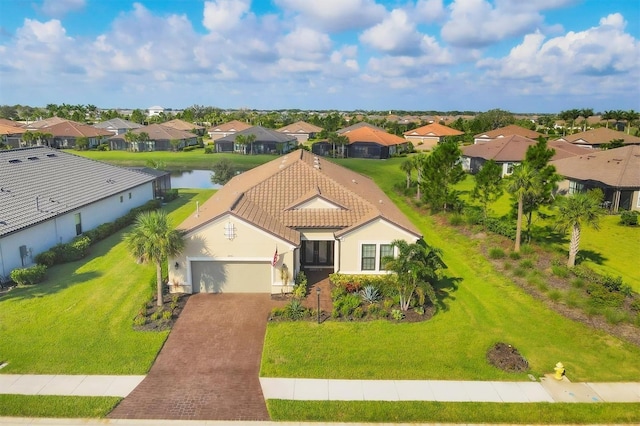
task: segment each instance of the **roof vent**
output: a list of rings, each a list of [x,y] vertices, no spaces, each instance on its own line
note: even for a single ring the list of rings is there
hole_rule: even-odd
[[[14,159],[7,161],[11,164],[15,164],[23,162],[19,159]]]
[[[34,161],[40,159],[37,157],[28,157],[28,160]]]
[[[54,153],[49,153],[51,154],[46,154],[46,156],[50,158],[55,157],[56,157],[58,156]]]

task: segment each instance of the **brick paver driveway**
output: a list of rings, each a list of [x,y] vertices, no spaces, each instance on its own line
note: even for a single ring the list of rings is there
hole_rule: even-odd
[[[267,320],[271,308],[277,304],[268,295],[254,294],[198,294],[190,297],[187,304],[145,380],[109,414],[110,418],[218,420],[269,420],[268,414],[259,381],[259,368]]]

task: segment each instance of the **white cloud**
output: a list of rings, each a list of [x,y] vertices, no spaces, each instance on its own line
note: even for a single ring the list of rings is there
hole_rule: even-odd
[[[446,16],[446,12],[443,4],[443,0],[418,0],[415,7],[415,21],[422,23],[435,23],[440,21]]]
[[[406,54],[419,51],[421,35],[416,31],[415,26],[409,19],[406,12],[400,9],[395,9],[380,23],[364,31],[360,37],[361,41],[379,50],[393,54]]]
[[[299,15],[298,23],[315,27],[326,31],[335,32],[364,28],[381,20],[384,16],[386,12],[385,7],[375,2],[375,0],[275,0],[275,3],[293,15]]]
[[[80,10],[84,8],[87,0],[44,0],[42,5],[40,9],[41,9],[44,14],[50,17],[54,17],[58,18],[62,17],[68,13],[75,11]]]
[[[581,94],[592,92],[610,91],[638,93],[637,81],[640,81],[640,42],[629,34],[624,32],[625,24],[623,17],[617,13],[608,16],[600,20],[600,25],[581,32],[569,32],[563,36],[546,40],[544,35],[537,33],[527,35],[521,44],[513,48],[506,57],[498,59],[486,59],[478,62],[479,67],[487,70],[486,76],[488,80],[517,82],[523,91],[529,90],[547,91],[551,94],[563,92]]]
[[[204,5],[203,21],[202,22],[205,28],[212,32],[223,33],[234,28],[240,23],[243,16],[249,12],[250,8],[250,1],[244,0],[214,0],[212,1],[206,1]]]

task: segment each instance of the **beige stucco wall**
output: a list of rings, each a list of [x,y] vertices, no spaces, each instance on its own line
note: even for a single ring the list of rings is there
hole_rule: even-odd
[[[283,263],[289,270],[294,272],[294,250],[290,244],[263,230],[235,217],[227,215],[187,235],[185,249],[180,256],[169,260],[169,283],[173,285],[172,291],[190,293],[192,290],[190,261],[204,261],[209,260],[238,262],[243,260],[250,261],[272,261],[277,246],[278,252],[278,261],[275,267],[271,267],[271,276],[267,279],[271,281],[272,293],[280,293],[282,285],[280,273]],[[228,239],[225,235],[225,228],[229,223],[233,224],[235,232],[233,239]],[[291,282],[293,279],[293,272],[289,274]],[[178,268],[174,267],[177,261]],[[174,283],[180,284],[175,287]]]
[[[379,244],[389,244],[396,239],[403,239],[411,243],[417,241],[416,237],[391,223],[381,219],[379,219],[342,237],[339,244],[340,250],[339,272],[347,274],[374,274],[387,273],[382,271],[362,271],[360,263],[361,261],[361,244],[376,244],[376,268],[379,263]]]
[[[405,139],[413,144],[415,149],[420,150],[431,150],[439,143],[439,138],[435,136],[415,136],[405,135]]]

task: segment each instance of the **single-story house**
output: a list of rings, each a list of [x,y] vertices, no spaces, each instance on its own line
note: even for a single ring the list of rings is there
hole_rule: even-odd
[[[391,241],[399,239],[412,243],[421,238],[419,231],[371,179],[303,150],[297,150],[236,176],[191,214],[179,227],[185,234],[185,249],[181,255],[169,259],[169,281],[173,291],[191,293],[210,292],[279,294],[290,289],[298,272],[307,269],[322,269],[349,274],[387,274],[380,259],[393,253]]]
[[[571,193],[589,190],[595,188],[599,188],[603,190],[605,197],[604,206],[615,212],[621,209],[626,210],[640,210],[640,145],[630,145],[623,147],[600,151],[591,151],[582,155],[556,160],[551,163],[555,166],[557,173],[565,177],[564,181],[559,184],[559,190]]]
[[[385,131],[366,126],[363,126],[342,134],[350,140],[347,146],[348,157],[353,158],[363,158],[386,159],[397,153],[406,150],[407,142],[405,139]]]
[[[4,124],[0,122],[0,143],[8,146],[12,148],[16,148],[20,146],[22,134],[26,133],[26,130],[18,126]]]
[[[258,154],[282,154],[290,151],[298,145],[298,141],[295,137],[270,129],[259,126],[252,126],[252,127],[218,139],[215,142],[215,146],[216,152],[234,152]],[[247,137],[252,135],[256,138],[250,145],[244,145],[236,142],[237,137],[241,135]]]
[[[125,133],[128,131],[134,130],[143,127],[141,124],[119,118],[115,118],[107,121],[94,124],[93,126],[100,129],[106,130],[110,132],[115,135],[120,135]]]
[[[250,128],[252,126],[246,123],[236,120],[235,120],[215,126],[210,127],[207,132],[213,141],[225,137]]]
[[[323,130],[322,128],[303,121],[299,121],[276,130],[278,131],[294,137],[301,143],[305,142],[316,137],[317,133],[321,132]]]
[[[30,131],[52,135],[43,140],[38,140],[31,142],[32,146],[45,145],[55,148],[75,148],[77,138],[84,137],[88,139],[88,148],[96,147],[107,140],[112,133],[106,130],[68,120],[51,120],[51,124],[43,126],[39,125],[36,127],[31,126],[25,127]],[[22,146],[27,146],[23,139]]]
[[[165,112],[165,108],[161,106],[153,106],[148,108],[147,109],[147,115],[150,117],[159,116],[160,114]]]
[[[489,131],[474,135],[474,144],[487,142],[494,139],[514,135],[522,136],[531,139],[535,140],[540,137],[545,135],[538,132],[516,125],[510,125],[503,127],[499,128]]]
[[[614,140],[622,140],[623,145],[640,145],[640,137],[633,136],[613,129],[600,127],[583,132],[567,135],[557,139],[557,140],[571,143],[584,148],[595,149],[599,149],[602,145],[610,143]]]
[[[44,119],[28,123],[23,126],[26,130],[33,131],[38,131],[43,128],[49,127],[53,125],[65,122],[69,120],[55,116]]]
[[[493,160],[502,167],[502,177],[509,175],[513,172],[513,168],[524,160],[529,147],[537,144],[536,140],[517,135],[512,135],[485,142],[461,147],[463,169],[474,174],[478,172],[486,161]],[[559,141],[553,141],[547,143],[548,148],[553,148],[555,153],[552,159],[558,159],[570,157],[587,153],[588,151],[583,148]]]
[[[179,119],[174,119],[160,124],[164,125],[162,126],[170,127],[177,130],[181,130],[187,132],[191,132],[199,136],[204,135],[205,127]]]
[[[125,140],[126,134],[115,135],[108,139],[112,150],[152,151],[171,151],[177,149],[182,149],[188,146],[193,146],[198,144],[197,136],[190,132],[178,130],[158,124],[153,124],[130,131],[135,134],[147,133],[148,140],[129,143]],[[177,141],[176,147],[172,143],[172,141]]]
[[[412,142],[416,150],[432,150],[437,144],[442,142],[445,137],[458,136],[462,135],[465,133],[460,131],[438,123],[433,123],[411,130],[410,130],[403,133],[406,140]]]
[[[42,146],[0,151],[0,275],[6,277],[16,268],[31,266],[36,255],[60,243],[66,243],[83,232],[116,219],[153,198],[152,176]]]
[[[152,186],[153,186],[153,194],[154,198],[158,198],[163,196],[172,189],[171,182],[171,172],[163,170],[146,167],[130,167],[129,169],[150,175],[154,178]]]

